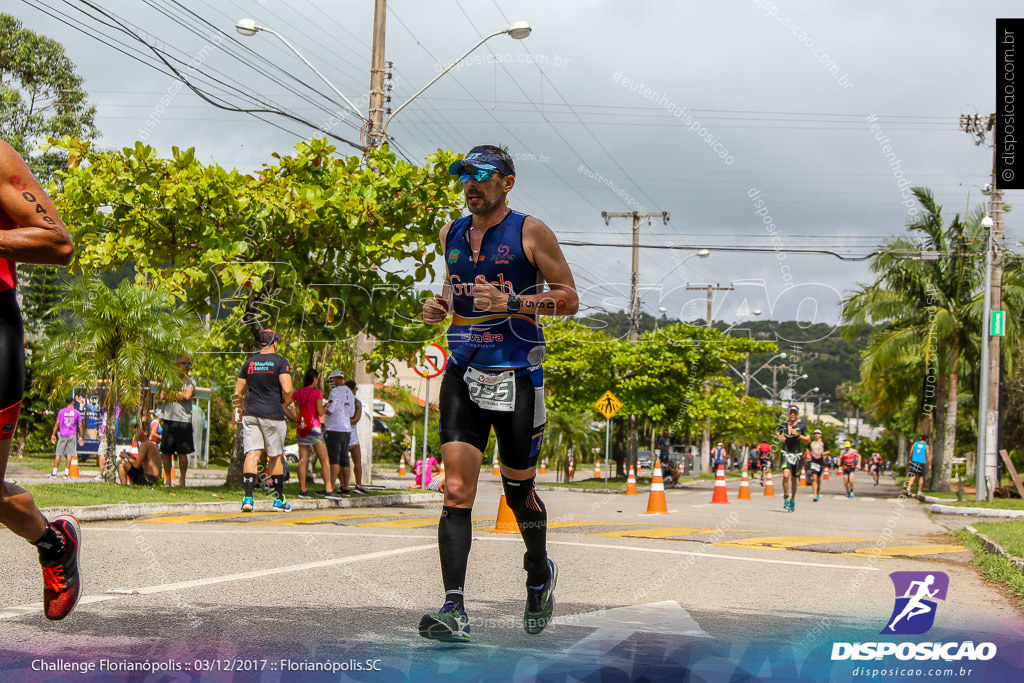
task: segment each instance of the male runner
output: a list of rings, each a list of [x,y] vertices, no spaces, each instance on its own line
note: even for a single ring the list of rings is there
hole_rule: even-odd
[[[74,248],[71,238],[52,203],[21,158],[8,143],[0,140],[0,379],[0,522],[13,532],[36,545],[43,570],[45,617],[54,621],[63,619],[74,609],[80,596],[79,554],[80,530],[77,520],[71,515],[61,515],[49,523],[26,491],[4,480],[13,437],[15,433],[24,391],[25,367],[22,320],[16,297],[16,262],[67,266],[73,258]]]
[[[186,355],[180,355],[175,359],[182,377],[180,390],[171,392],[163,389],[160,394],[160,400],[164,402],[162,411],[163,421],[163,435],[160,441],[160,448],[166,487],[171,485],[171,473],[173,457],[177,455],[179,481],[178,486],[185,488],[189,454],[195,451],[192,421],[192,400],[195,394],[196,382],[191,376],[191,361]]]
[[[526,547],[527,597],[523,628],[530,634],[540,633],[552,617],[557,570],[546,549],[547,510],[533,487],[545,422],[542,369],[545,346],[538,315],[573,315],[578,309],[578,298],[570,269],[553,232],[543,221],[509,209],[505,202],[517,179],[514,164],[507,148],[485,145],[473,148],[464,160],[454,163],[448,171],[459,177],[470,214],[444,226],[439,235],[448,268],[443,293],[423,303],[423,319],[428,324],[441,323],[450,313],[454,316],[447,335],[451,355],[440,390],[440,437],[446,473],[444,505],[438,529],[439,548],[445,599],[440,611],[423,616],[418,628],[423,637],[450,642],[469,642],[469,626],[464,603],[465,578],[472,535],[471,517],[483,456],[493,426],[499,447],[500,469],[506,501],[516,517]]]
[[[874,451],[870,459],[870,468],[872,472],[874,481],[874,486],[878,486],[880,474],[882,470],[883,462],[882,456],[876,451]]]
[[[931,452],[927,436],[923,436],[912,446],[911,460],[908,471],[909,475],[906,487],[906,495],[910,495],[913,484],[916,478],[918,486],[917,495],[920,496],[924,480],[925,473],[930,466],[930,460]]]
[[[64,478],[68,477],[71,458],[77,455],[77,446],[84,445],[82,415],[75,407],[75,397],[72,393],[65,408],[58,411],[51,436],[51,443],[56,445],[54,462],[49,478],[57,478],[61,458],[65,458]]]
[[[840,463],[843,469],[843,476],[847,497],[851,498],[855,497],[854,490],[854,483],[855,473],[861,464],[861,457],[858,451],[852,447],[851,441],[846,440],[840,456]]]
[[[799,409],[795,406],[790,406],[788,414],[788,421],[782,423],[777,430],[777,438],[782,442],[783,460],[783,477],[784,509],[790,512],[795,512],[795,496],[799,482],[799,475],[803,465],[802,443],[810,443],[810,438],[807,434],[806,425],[798,420]]]
[[[241,418],[244,456],[243,477],[244,495],[241,511],[252,512],[254,503],[252,495],[256,484],[258,463],[261,453],[267,453],[268,469],[275,492],[274,511],[289,512],[291,508],[283,494],[284,474],[282,459],[286,432],[285,407],[291,403],[293,390],[288,361],[276,353],[280,338],[273,330],[265,329],[258,336],[259,352],[246,360],[239,373],[233,397],[237,423],[244,391],[248,388],[244,412]]]
[[[821,478],[823,470],[826,465],[825,458],[831,452],[825,449],[825,445],[822,439],[822,431],[819,429],[815,429],[812,436],[812,440],[810,444],[810,457],[807,463],[807,468],[812,481],[813,495],[814,493],[813,501],[818,502],[820,495],[820,488]]]
[[[761,486],[765,485],[765,472],[771,469],[771,448],[766,439],[762,439],[760,443],[757,447],[758,457],[758,467],[760,470],[760,477],[759,482]]]

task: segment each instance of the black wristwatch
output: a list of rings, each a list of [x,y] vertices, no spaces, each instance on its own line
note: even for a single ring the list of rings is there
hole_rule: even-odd
[[[508,295],[507,304],[507,311],[510,313],[518,313],[520,310],[522,305],[522,301],[520,297],[513,293]]]

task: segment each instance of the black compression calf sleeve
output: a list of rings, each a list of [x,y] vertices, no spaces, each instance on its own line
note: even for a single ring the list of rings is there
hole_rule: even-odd
[[[527,550],[524,561],[524,568],[528,571],[528,585],[539,585],[545,582],[548,577],[546,542],[547,513],[545,505],[537,495],[534,486],[534,478],[526,480],[512,480],[502,475],[502,481],[507,503],[515,516]]]
[[[446,592],[446,599],[454,602],[461,607],[462,603],[469,555],[472,539],[472,531],[471,508],[460,508],[444,506],[438,527],[438,537],[443,584]]]

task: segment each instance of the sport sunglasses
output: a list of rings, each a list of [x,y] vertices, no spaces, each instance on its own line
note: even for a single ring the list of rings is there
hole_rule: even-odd
[[[472,179],[478,182],[482,182],[490,180],[495,172],[493,169],[476,169],[471,173],[463,173],[459,175],[459,181],[463,183],[468,182]]]

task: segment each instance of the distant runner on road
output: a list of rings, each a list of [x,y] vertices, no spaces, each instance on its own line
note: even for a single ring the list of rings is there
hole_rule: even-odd
[[[822,431],[819,429],[815,429],[812,435],[812,440],[810,446],[810,458],[807,463],[808,474],[811,479],[814,494],[813,501],[818,502],[820,495],[820,486],[822,473],[826,465],[826,456],[830,455],[830,451],[825,449],[825,445],[822,439]]]
[[[851,498],[855,497],[854,490],[854,480],[856,470],[860,467],[861,461],[861,457],[858,451],[852,447],[851,441],[846,440],[840,456],[840,463],[843,469],[843,476],[847,497]]]
[[[806,425],[798,420],[799,411],[796,406],[790,406],[788,413],[788,421],[781,424],[777,431],[777,438],[782,442],[783,458],[783,475],[784,509],[791,512],[795,512],[795,496],[799,482],[799,475],[803,465],[803,444],[810,442],[810,438],[807,434]]]

